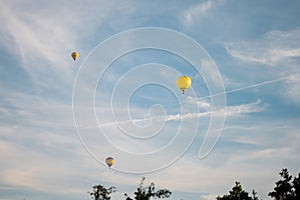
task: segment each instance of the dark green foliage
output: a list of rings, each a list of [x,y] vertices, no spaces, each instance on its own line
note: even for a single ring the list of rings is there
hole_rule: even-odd
[[[282,179],[276,182],[273,191],[268,194],[270,196],[275,200],[300,200],[300,172],[297,177],[292,177],[285,167],[279,174]],[[143,177],[134,194],[134,198],[133,199],[126,194],[125,195],[126,200],[149,200],[153,198],[155,199],[166,198],[170,197],[171,193],[169,190],[165,189],[156,190],[154,183],[150,183],[148,186],[144,186],[145,177]],[[235,182],[235,186],[229,191],[229,193],[222,196],[219,196],[215,199],[220,200],[259,200],[256,192],[253,188],[252,193],[252,197],[250,197],[248,192],[244,190],[239,182]],[[95,185],[93,188],[93,192],[88,192],[94,200],[111,200],[111,194],[116,191],[116,187],[111,187],[107,189],[101,185]]]
[[[241,184],[239,182],[235,182],[235,186],[233,187],[231,191],[229,191],[229,194],[226,194],[222,197],[218,196],[217,199],[218,200],[252,200],[251,196],[250,198],[248,192],[244,191],[242,188]]]
[[[281,180],[277,181],[273,190],[273,191],[268,194],[270,196],[275,200],[300,200],[300,173],[298,173],[298,177],[294,177],[294,178],[291,176],[286,168],[285,168],[278,174],[281,176]],[[239,182],[236,182],[235,185],[229,193],[221,197],[219,196],[218,195],[217,200],[259,200],[254,189],[252,192],[252,197],[249,197],[248,192],[244,191],[241,186]]]
[[[257,196],[256,197],[257,193],[253,188],[252,193],[252,200],[259,200]]]
[[[296,176],[292,182],[292,176],[291,176],[286,168],[285,168],[278,174],[281,176],[281,180],[277,181],[273,191],[268,194],[270,196],[275,200],[299,200],[300,198],[300,185],[300,175],[299,173],[297,178]]]
[[[300,173],[298,173],[298,177],[295,177],[292,184],[293,184],[294,189],[294,193],[295,199],[300,199]]]
[[[145,178],[143,177],[136,191],[137,192],[134,192],[135,197],[133,198],[136,200],[149,200],[152,198],[156,198],[154,199],[161,198],[166,198],[170,197],[171,193],[170,191],[166,189],[162,189],[157,191],[155,191],[155,187],[154,183],[151,183],[148,187],[144,187],[144,182]],[[133,200],[126,194],[125,194],[126,200]]]
[[[111,196],[112,193],[116,191],[116,188],[115,187],[111,187],[107,189],[104,186],[100,185],[96,185],[94,186],[93,187],[93,192],[89,192],[89,193],[92,197],[95,200],[110,200]]]
[[[152,182],[149,186],[145,187],[144,186],[144,182],[145,178],[143,177],[137,189],[134,193],[134,199],[137,200],[149,200],[152,198],[157,199],[170,197],[171,193],[168,189],[163,189],[155,191],[155,186]],[[111,187],[107,189],[104,186],[100,185],[95,185],[93,188],[93,192],[89,192],[89,193],[92,197],[95,200],[110,200],[111,198],[111,194],[116,191],[116,187]],[[133,200],[126,194],[125,193],[126,200]]]

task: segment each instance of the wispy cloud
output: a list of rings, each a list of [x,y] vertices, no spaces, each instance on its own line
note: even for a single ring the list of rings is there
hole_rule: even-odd
[[[263,193],[265,189],[272,188],[275,174],[272,170],[279,171],[276,167],[280,163],[290,160],[295,160],[298,156],[296,152],[300,150],[296,140],[288,146],[290,140],[297,128],[291,131],[287,129],[283,135],[283,130],[273,128],[272,125],[265,127],[266,122],[261,121],[256,123],[256,127],[252,126],[253,135],[249,132],[244,134],[239,131],[236,132],[229,146],[225,148],[221,148],[227,140],[225,135],[221,138],[213,153],[203,160],[200,160],[195,157],[183,157],[168,170],[160,172],[155,178],[162,184],[167,186],[175,190],[198,192],[206,191],[208,196],[213,196],[217,194],[221,195],[226,193],[234,183],[236,181],[241,181],[244,187],[257,190],[261,197],[268,195]],[[239,135],[243,135],[244,139],[260,140],[250,148],[248,143],[233,141]],[[274,136],[278,134],[282,136],[280,139],[275,137],[266,142],[262,141],[272,135]],[[175,172],[179,176],[169,179],[162,179],[162,177],[168,177]],[[264,182],[264,188],[258,188],[257,184],[261,186],[261,182]],[[191,178],[197,174],[197,179]],[[255,137],[259,134],[263,138]],[[197,180],[208,180],[204,182]],[[261,129],[261,133],[256,131]],[[259,148],[257,148],[256,144],[259,144]],[[275,144],[280,144],[277,148]],[[182,174],[178,172],[186,171]],[[255,169],[261,169],[257,172]],[[274,124],[279,123],[274,121]]]
[[[269,75],[268,77],[275,77],[271,79],[268,79],[264,82],[251,84],[255,87],[257,86],[279,82],[283,83],[282,89],[279,90],[278,94],[291,103],[298,103],[300,100],[300,96],[296,86],[299,82],[299,77],[300,73],[298,65],[299,61],[300,53],[300,46],[298,42],[294,42],[300,40],[300,28],[296,28],[291,30],[285,31],[271,31],[267,33],[261,38],[254,40],[250,41],[246,41],[231,43],[227,43],[225,46],[228,53],[233,57],[243,62],[251,63],[252,62],[264,65],[266,67],[271,67],[270,70],[266,71]],[[254,71],[253,74],[256,74],[259,69],[256,67],[257,71]]]
[[[261,38],[257,40],[251,41],[244,41],[236,43],[229,43],[225,44],[225,48],[230,55],[238,59],[245,61],[252,62],[256,62],[267,65],[272,66],[284,65],[285,68],[289,66],[293,63],[293,58],[300,57],[300,47],[298,43],[294,43],[300,39],[300,29],[297,28],[289,31],[271,31],[266,34]],[[286,63],[290,64],[287,66]]]
[[[216,199],[218,195],[214,194],[209,194],[205,195],[202,195],[202,197],[206,200],[215,200]]]
[[[21,66],[26,72],[37,86],[43,88],[49,88],[51,84],[51,89],[61,90],[61,87],[71,87],[74,79],[75,68],[84,57],[95,45],[89,47],[86,43],[86,39],[98,29],[103,23],[107,21],[107,17],[116,15],[109,8],[118,10],[119,9],[123,12],[133,12],[127,4],[120,3],[120,7],[115,7],[115,3],[89,1],[85,2],[73,1],[72,4],[65,2],[58,4],[54,2],[48,3],[46,7],[40,2],[33,5],[31,9],[26,9],[28,5],[15,1],[11,1],[1,5],[0,19],[2,23],[0,31],[4,36],[0,38],[1,43],[13,54],[19,56]],[[80,56],[78,61],[75,64],[70,57],[71,51],[78,51]],[[96,42],[100,42],[103,36]]]
[[[287,81],[286,79],[286,84],[283,90],[282,91],[284,98],[289,102],[293,102],[291,103],[298,104],[300,101],[300,94],[299,87],[298,87],[300,83],[300,74],[297,75],[299,76],[291,76]]]
[[[42,85],[47,85],[46,81],[50,79],[45,77],[53,73],[59,75],[58,71],[63,72],[66,78],[69,73],[71,65],[67,62],[72,48],[76,46],[73,39],[73,34],[66,29],[66,26],[58,24],[53,19],[46,16],[36,16],[33,14],[26,12],[19,12],[15,9],[4,4],[1,9],[1,13],[0,17],[4,24],[4,30],[6,30],[5,34],[9,34],[9,36],[13,38],[14,42],[13,44],[8,40],[2,40],[1,42],[14,53],[18,55],[24,68],[34,81]]]
[[[133,119],[121,121],[103,123],[103,124],[99,125],[103,127],[109,126],[113,126],[119,124],[123,124],[134,123],[152,121],[162,121],[166,122],[171,121],[176,121],[190,119],[198,118],[203,117],[207,117],[211,115],[211,111],[208,111],[210,107],[210,103],[204,100],[198,100],[192,97],[188,97],[187,99],[187,103],[191,103],[193,104],[200,105],[201,107],[206,109],[207,111],[203,112],[195,112],[181,113],[169,115],[159,116],[155,116],[153,117],[149,116],[146,118]],[[262,102],[259,98],[257,101],[251,103],[245,104],[236,105],[228,106],[226,108],[226,116],[229,117],[252,113],[261,112],[266,108],[267,104],[262,104]],[[225,112],[221,111],[216,111],[216,115],[220,114]]]
[[[183,21],[186,26],[190,26],[194,21],[196,17],[197,18],[204,14],[211,9],[213,5],[213,1],[207,0],[209,1],[205,1],[191,7],[187,10],[184,12],[183,17]]]
[[[108,37],[118,32],[136,27],[151,26],[167,27],[185,31],[196,40],[204,40],[206,46],[220,64],[220,72],[224,73],[225,81],[229,89],[224,93],[198,98],[182,94],[177,100],[173,95],[179,93],[172,77],[179,75],[168,70],[161,71],[153,70],[153,66],[149,66],[149,71],[137,72],[134,76],[143,83],[146,77],[165,80],[165,84],[175,89],[172,95],[166,97],[164,91],[158,92],[151,89],[144,93],[137,89],[128,99],[118,96],[115,108],[116,120],[111,113],[111,91],[124,72],[136,64],[155,60],[183,72],[190,73],[195,91],[201,90],[205,83],[191,71],[181,59],[168,57],[161,52],[143,57],[147,52],[130,57],[122,63],[114,62],[101,83],[105,91],[98,87],[95,96],[96,109],[91,105],[77,105],[82,122],[82,138],[86,136],[88,148],[102,161],[110,153],[116,158],[115,169],[147,169],[154,164],[165,164],[167,159],[185,152],[183,156],[169,167],[155,173],[146,174],[147,180],[153,182],[159,187],[169,188],[173,191],[191,192],[201,199],[214,199],[217,194],[225,194],[236,181],[240,181],[246,188],[257,189],[260,197],[269,198],[264,193],[273,187],[274,179],[283,163],[295,172],[298,165],[295,161],[299,160],[299,146],[297,110],[300,97],[298,90],[299,80],[300,30],[297,26],[297,20],[282,25],[284,17],[291,19],[291,12],[280,9],[276,3],[266,10],[263,5],[254,16],[252,10],[257,4],[239,4],[235,2],[219,0],[209,0],[186,3],[152,3],[121,1],[83,1],[78,0],[57,2],[17,1],[4,2],[0,9],[0,34],[1,52],[9,57],[1,60],[0,66],[2,77],[0,88],[0,157],[3,162],[0,167],[0,198],[12,199],[19,194],[15,199],[22,199],[21,195],[25,193],[33,199],[81,199],[88,198],[87,192],[95,184],[115,185],[122,192],[134,191],[141,176],[123,173],[113,169],[109,171],[105,166],[93,159],[79,141],[72,115],[72,86],[76,71],[84,58],[93,47]],[[209,120],[212,115],[222,119],[226,111],[213,107],[212,96],[236,92],[251,88],[256,96],[227,95],[226,120],[217,144],[206,158],[199,161],[197,154],[199,150],[197,144],[202,145],[205,130],[210,126]],[[126,151],[131,151],[137,154],[146,152],[159,150],[169,143],[174,137],[182,137],[168,151],[136,161],[130,155],[124,156]],[[94,90],[89,84],[100,61],[96,57],[91,64],[96,66],[93,74],[85,76],[81,83],[84,87],[78,93],[81,98],[86,98],[87,91]],[[220,75],[211,71],[214,66],[196,54],[199,66],[205,66],[202,72],[209,75],[212,82]],[[282,98],[294,103],[294,113],[281,113],[275,117],[267,114],[284,110],[287,102],[281,103]],[[191,123],[199,120],[199,132],[189,149],[185,149],[185,143],[196,129]],[[265,92],[256,87],[270,84],[270,89],[276,83],[279,87],[264,96],[258,92]],[[120,92],[128,93],[128,88],[135,86],[130,77],[121,84]],[[70,53],[74,50],[79,51],[80,57],[76,63],[71,60]],[[99,125],[111,141],[99,140]],[[183,120],[187,125],[181,134],[176,135],[177,127]],[[121,128],[138,137],[149,136],[149,140],[143,138],[139,140],[124,134]],[[28,85],[22,84],[31,91],[21,91],[17,83],[23,81],[23,77]],[[85,110],[95,111],[88,120]],[[150,138],[155,130],[163,130],[162,135],[158,134]],[[25,75],[16,77],[14,70],[22,71]],[[271,92],[281,97],[273,101],[273,96],[267,96]],[[112,146],[118,146],[125,151],[110,150]],[[226,53],[219,45],[225,41]],[[252,38],[251,40],[238,42],[241,38]],[[266,31],[263,36],[251,35]],[[95,117],[103,118],[98,125]],[[11,84],[17,85],[12,92]],[[159,103],[164,106],[150,107]],[[265,23],[269,25],[262,27],[257,26]],[[131,45],[129,40],[123,44]],[[207,137],[215,137],[211,133]],[[232,101],[231,96],[237,97]]]
[[[226,109],[226,115],[229,116],[237,116],[242,114],[253,113],[260,112],[264,110],[267,105],[268,104],[260,104],[262,103],[260,99],[258,99],[258,100],[252,103],[246,104],[237,105],[231,106],[227,106]]]
[[[205,99],[199,99],[189,96],[187,98],[187,103],[190,104],[194,104],[198,106],[199,108],[200,109],[207,110],[211,108],[211,104],[209,100]]]
[[[191,26],[196,22],[200,20],[204,16],[212,9],[217,6],[218,6],[223,3],[223,0],[211,1],[213,0],[204,0],[206,1],[201,1],[200,3],[190,6],[186,11],[185,9],[182,15],[183,17],[182,21],[183,25],[187,27]]]

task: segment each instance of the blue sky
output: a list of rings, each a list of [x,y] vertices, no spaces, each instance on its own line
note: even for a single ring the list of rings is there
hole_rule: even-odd
[[[226,0],[204,1],[44,1],[30,0],[26,1],[2,0],[0,11],[0,120],[0,199],[50,199],[89,199],[87,192],[96,184],[116,186],[118,190],[112,199],[122,199],[125,192],[132,195],[142,176],[146,176],[146,183],[154,182],[158,188],[169,188],[173,193],[170,199],[209,200],[228,192],[236,181],[240,181],[244,189],[250,192],[254,187],[260,198],[270,199],[267,195],[273,188],[280,170],[285,167],[295,176],[300,170],[299,142],[300,110],[300,42],[299,1],[248,1]],[[192,84],[184,96],[176,86],[175,81],[180,74],[191,76]],[[108,155],[116,159],[113,169],[108,170],[103,162]],[[79,58],[74,63],[70,56],[73,50],[79,52]],[[138,44],[144,48],[135,49]]]

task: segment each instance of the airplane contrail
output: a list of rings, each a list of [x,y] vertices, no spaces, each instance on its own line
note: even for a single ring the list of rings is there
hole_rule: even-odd
[[[141,118],[143,119],[126,120],[118,122],[110,122],[99,125],[101,127],[110,126],[118,124],[123,124],[135,122],[141,122],[151,120],[161,120],[168,121],[179,120],[185,118],[190,118],[193,116],[198,116],[196,117],[204,116],[210,113],[211,112],[205,112],[203,113],[189,113],[185,115],[179,115],[181,114],[173,115],[168,115],[163,117],[161,116],[154,117],[149,119],[148,117],[147,119]],[[277,82],[289,79],[293,77],[298,76],[300,75],[300,73],[292,75],[291,75],[272,80],[262,82],[243,87],[230,90],[224,92],[218,93],[203,97],[198,98],[197,100],[200,100],[210,98],[216,96],[222,95],[230,93],[260,86]],[[177,103],[173,105],[179,105],[184,103]],[[89,127],[84,127],[87,128],[91,128]]]
[[[203,97],[198,98],[198,100],[200,100],[210,98],[212,97],[226,94],[247,89],[257,87],[263,85],[269,84],[281,81],[289,79],[293,77],[298,76],[300,75],[300,73],[292,75],[291,75],[276,79],[262,82],[247,86],[243,87],[230,90],[224,92],[218,93]]]

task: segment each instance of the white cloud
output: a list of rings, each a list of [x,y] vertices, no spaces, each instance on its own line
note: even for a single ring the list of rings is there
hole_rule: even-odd
[[[201,98],[199,99],[200,98],[195,98],[191,96],[187,96],[187,104],[192,104],[197,105],[200,110],[206,110],[206,111],[210,109],[211,107],[211,105],[210,100]]]
[[[101,181],[110,182],[114,185],[119,184],[135,187],[140,179],[140,175],[134,176],[129,176],[125,174],[114,172],[107,174],[103,168],[96,169],[98,166],[90,156],[81,158],[86,152],[77,150],[80,157],[67,158],[63,160],[64,156],[56,158],[41,152],[35,152],[29,149],[20,149],[20,147],[10,144],[1,143],[2,150],[1,159],[7,160],[7,156],[15,156],[16,160],[11,160],[7,163],[13,167],[2,170],[2,176],[6,182],[14,185],[31,187],[40,190],[46,191],[50,189],[53,190],[62,191],[62,186],[54,184],[56,182],[66,183],[64,181],[72,181],[74,177],[86,179],[90,180],[89,186],[98,181],[98,177]],[[224,194],[234,182],[236,176],[244,180],[254,172],[244,166],[240,167],[246,158],[256,159],[273,158],[267,149],[260,152],[249,153],[247,157],[239,157],[239,155],[226,155],[232,162],[227,163],[219,167],[212,167],[204,160],[200,161],[196,158],[184,157],[170,167],[160,172],[153,174],[146,174],[147,180],[152,181],[158,186],[174,190],[198,192],[201,190],[207,192],[207,199],[210,193]],[[230,106],[230,115],[235,116],[245,113],[257,112],[262,110],[261,100],[256,101],[248,104]],[[35,138],[36,143],[45,144],[45,148],[51,148],[51,141],[56,143],[52,147],[64,152],[67,150],[59,149],[64,145],[58,145],[59,141],[64,142],[71,138],[53,135],[45,137],[41,135],[39,138]],[[178,120],[182,118],[190,118],[199,117],[199,113],[189,113],[183,116],[177,115],[167,115],[164,120]],[[258,186],[262,181],[270,180],[270,173],[264,174],[264,169],[260,173],[259,178],[254,181]],[[77,169],[72,165],[75,163],[81,163],[88,172],[77,173]],[[83,192],[83,183],[72,187],[72,192],[77,193]],[[95,170],[103,170],[104,173],[99,173],[97,180],[93,176]],[[70,144],[80,149],[81,145],[76,146],[74,137]],[[278,155],[283,156],[291,151],[287,150]],[[18,162],[25,162],[26,165],[18,166]],[[24,159],[31,158],[31,162],[27,163]],[[51,107],[48,108],[54,112],[59,112]],[[137,165],[145,165],[148,163],[144,162]],[[244,184],[251,184],[252,179]],[[213,153],[207,159],[217,154]],[[273,152],[278,152],[282,149],[278,149]],[[89,162],[92,167],[87,167]],[[28,134],[25,128],[23,132]],[[198,162],[203,162],[200,166]],[[204,182],[197,180],[207,180]],[[22,155],[22,158],[18,157]]]
[[[283,90],[282,91],[284,98],[289,102],[295,103],[298,104],[300,103],[300,89],[299,91],[300,78],[299,73],[297,76],[291,76],[287,81],[286,79],[286,84]]]
[[[40,84],[45,85],[46,80],[45,76],[50,76],[50,72],[59,75],[58,70],[67,77],[68,77],[71,65],[67,63],[72,47],[76,47],[72,35],[74,35],[65,28],[68,27],[55,22],[54,18],[49,18],[46,16],[41,16],[28,12],[19,12],[15,9],[4,4],[2,6],[0,18],[4,25],[5,34],[9,34],[14,40],[14,44],[7,40],[2,40],[3,45],[4,44],[16,54],[20,57],[23,66],[32,79]]]
[[[202,112],[190,112],[181,114],[181,113],[169,115],[151,117],[151,120],[166,121],[177,121],[185,119],[192,119],[202,117],[206,117],[211,115],[211,112],[207,109],[210,108],[210,103],[205,100],[199,100],[192,97],[187,97],[187,103],[195,104],[200,106],[202,108],[206,108],[204,109],[208,111]],[[261,103],[262,103],[260,99],[256,101],[251,103],[230,106],[226,106],[226,116],[230,117],[231,116],[238,116],[244,114],[259,112],[263,111],[267,105],[266,104],[262,105]],[[134,123],[136,122],[149,121],[148,117],[144,118],[134,119],[129,120],[103,123],[101,126],[110,126],[118,124]],[[220,110],[218,111],[217,109],[216,114],[220,113],[221,114],[224,112]]]
[[[6,164],[1,167],[1,173],[0,175],[3,183],[10,185],[19,186],[24,186],[34,188],[38,190],[59,189],[60,185],[54,184],[54,179],[61,179],[64,173],[71,172],[68,168],[71,168],[66,160],[56,157],[52,157],[44,153],[36,151],[32,149],[28,148],[24,145],[17,144],[13,142],[9,142],[1,141],[1,159],[6,160]],[[23,131],[26,133],[26,130]]]
[[[240,59],[244,61],[249,61],[261,63],[266,65],[275,66],[286,61],[290,62],[291,57],[292,58],[299,57],[300,55],[300,48],[290,49],[280,49],[280,47],[271,47],[272,49],[257,47],[258,51],[255,52],[251,51],[251,50],[247,52],[238,50],[236,50],[229,45],[227,44],[226,48],[230,55],[236,58]],[[249,50],[250,49],[247,49],[248,44],[240,44],[239,49]]]
[[[108,182],[112,185],[120,184],[121,192],[126,187],[136,187],[141,175],[131,175],[111,170],[110,172],[87,154],[84,150],[77,138],[72,117],[71,99],[53,99],[42,92],[37,94],[11,93],[1,86],[3,101],[0,106],[1,123],[0,158],[5,161],[0,167],[1,189],[8,189],[5,185],[10,185],[14,188],[27,187],[46,192],[50,190],[56,193],[69,193],[71,198],[80,194],[86,195],[86,191],[94,184]],[[0,31],[4,35],[0,39],[2,43],[13,53],[20,56],[24,68],[34,81],[44,87],[66,92],[71,91],[71,87],[65,88],[56,82],[66,82],[70,86],[73,80],[74,66],[69,54],[74,48],[78,48],[82,59],[85,53],[85,48],[90,48],[87,41],[104,39],[102,33],[109,34],[110,29],[120,30],[124,27],[131,27],[127,20],[118,20],[129,16],[136,11],[135,7],[127,2],[121,3],[94,2],[90,1],[84,2],[76,1],[71,4],[66,1],[55,3],[32,5],[15,1],[8,1],[1,7],[0,18],[3,25]],[[180,191],[188,191],[206,193],[202,198],[211,199],[217,194],[222,194],[228,191],[236,179],[240,179],[246,187],[259,186],[261,191],[266,191],[274,185],[272,170],[279,171],[282,163],[292,160],[299,160],[299,147],[297,134],[298,128],[291,134],[291,129],[297,122],[289,124],[284,122],[269,124],[265,121],[257,122],[250,113],[263,112],[266,106],[260,99],[253,102],[227,106],[227,116],[230,121],[230,127],[225,127],[223,137],[227,141],[240,145],[230,153],[225,150],[231,146],[216,146],[213,152],[204,160],[199,160],[195,157],[184,156],[172,166],[157,173],[146,174],[147,181],[154,181],[156,185]],[[299,67],[295,63],[300,53],[299,42],[299,29],[292,31],[273,31],[260,40],[238,44],[232,43],[226,46],[229,53],[234,57],[245,61],[256,62],[283,68],[282,73],[292,73]],[[181,120],[189,120],[201,118],[203,125],[210,116],[211,102],[205,99],[199,99],[187,96],[185,106],[195,105],[199,110],[187,110],[182,114],[174,111],[166,115],[153,115],[152,120],[165,121],[172,125]],[[184,11],[183,18],[185,25],[190,26],[212,11],[219,1],[209,1],[190,6],[188,10]],[[145,109],[136,109],[137,115],[141,117],[115,122],[106,116],[103,125],[107,128],[114,127],[118,123],[125,126],[133,122],[138,123],[150,121],[148,117],[142,118]],[[300,99],[298,90],[299,80],[296,76],[286,81],[285,97],[295,101]],[[154,143],[148,145],[142,145],[137,141],[129,143],[116,133],[111,133],[118,138],[124,147],[130,146],[141,151],[155,148],[160,144]],[[160,163],[170,156],[173,152],[161,156],[158,160],[154,159],[135,163],[142,168],[152,163]],[[243,119],[248,119],[246,127],[242,125],[239,117],[243,115]],[[102,27],[102,23],[107,23],[108,30],[98,32]],[[106,113],[111,108],[99,108],[99,113]],[[116,162],[127,164],[128,158],[122,158]],[[246,149],[250,146],[259,146],[259,149]],[[96,145],[103,144],[103,141],[94,141]],[[216,116],[225,112],[216,110]],[[100,147],[104,153],[107,144]],[[279,126],[282,133],[276,134]],[[286,63],[293,63],[285,68]],[[101,92],[99,99],[105,95]],[[99,127],[88,127],[94,130]],[[123,111],[118,113],[123,114],[128,110]],[[135,16],[142,16],[139,12]],[[262,126],[255,126],[261,122]],[[172,134],[174,129],[168,130]],[[169,74],[161,72],[164,76]]]
[[[208,0],[204,0],[206,1],[201,1],[201,2],[195,5],[190,6],[188,9],[183,11],[182,18],[182,22],[184,26],[188,27],[192,25],[197,21],[201,20],[201,18],[207,14],[210,10],[217,6],[221,5],[223,2],[223,0],[214,0],[216,1]]]
[[[259,112],[262,112],[265,108],[268,105],[261,105],[261,101],[259,98],[258,100],[252,103],[246,104],[237,105],[231,106],[227,106],[226,109],[226,115],[229,116],[237,116],[243,114]]]
[[[285,134],[281,134],[281,139],[275,137],[271,140],[269,135],[274,135],[274,131],[283,132],[271,126],[265,126],[266,122],[256,122],[256,126],[251,126],[253,134],[249,132],[243,134],[238,131],[232,139],[239,135],[243,135],[245,139],[249,139],[256,140],[260,147],[259,148],[252,146],[254,148],[249,148],[249,144],[241,142],[239,146],[223,148],[220,147],[226,138],[226,136],[222,137],[212,153],[209,156],[202,160],[192,156],[185,156],[168,168],[156,174],[152,174],[151,177],[154,181],[166,187],[176,191],[195,192],[201,192],[205,191],[207,198],[212,197],[216,194],[222,195],[228,192],[235,181],[240,181],[244,189],[250,192],[254,188],[259,194],[260,198],[267,196],[267,193],[273,185],[276,178],[276,172],[280,171],[282,163],[286,163],[289,167],[288,160],[297,160],[300,156],[296,153],[300,150],[293,132],[297,130],[285,129]],[[296,141],[290,143],[291,137]],[[269,141],[263,141],[268,139],[269,137]],[[231,149],[231,153],[227,151]],[[273,123],[278,125],[278,122]],[[266,133],[261,135],[261,132]],[[262,138],[258,137],[260,134]]]
[[[254,62],[262,64],[266,67],[273,67],[266,70],[265,77],[269,77],[266,81],[261,84],[257,84],[258,85],[263,85],[278,82],[285,83],[276,95],[280,95],[290,103],[299,103],[300,99],[300,95],[296,87],[299,82],[299,77],[300,73],[299,69],[300,47],[299,43],[294,41],[300,41],[300,28],[296,28],[288,31],[271,31],[267,33],[261,38],[256,40],[239,42],[229,43],[225,45],[227,52],[232,56],[244,62]],[[252,71],[257,75],[258,78],[260,76],[259,72]],[[258,66],[253,66],[254,69]]]
[[[202,195],[202,197],[206,200],[217,200],[215,199],[219,196],[215,194],[209,194],[207,195]]]
[[[230,55],[241,60],[251,62],[256,62],[267,65],[272,66],[276,66],[280,65],[280,67],[287,68],[294,63],[292,59],[300,56],[300,48],[299,44],[294,41],[300,41],[300,29],[296,27],[296,29],[288,31],[271,31],[266,34],[261,38],[256,40],[230,43],[225,44],[225,48]]]
[[[114,3],[103,1],[89,1],[83,2],[79,1],[65,2],[51,2],[46,5],[41,2],[37,2],[29,8],[26,2],[10,1],[1,5],[0,20],[2,24],[0,31],[5,37],[1,37],[0,40],[12,53],[19,56],[21,62],[21,66],[29,75],[35,84],[48,88],[51,84],[51,89],[61,90],[62,85],[71,87],[74,77],[75,70],[89,50],[91,50],[96,44],[89,46],[86,41],[90,37],[101,27],[104,22],[108,22],[108,16],[113,17],[117,13],[128,13],[133,12],[133,8],[128,3]],[[72,51],[79,51],[79,59],[74,63],[70,56]],[[100,35],[97,42],[103,41],[104,37]],[[113,10],[119,10],[114,13]]]
[[[2,112],[3,117],[2,124],[9,122],[15,124],[16,126],[33,127],[53,129],[57,129],[61,128],[63,130],[67,129],[71,129],[75,126],[72,117],[72,106],[67,103],[55,100],[49,100],[37,95],[27,94],[27,93],[5,90],[5,97],[2,98],[3,104],[0,104]]]
[[[183,21],[186,26],[190,26],[193,22],[195,19],[193,18],[197,18],[202,15],[203,15],[212,8],[213,4],[213,2],[209,0],[207,1],[205,1],[191,7],[187,10],[184,12],[183,17],[184,18]]]

